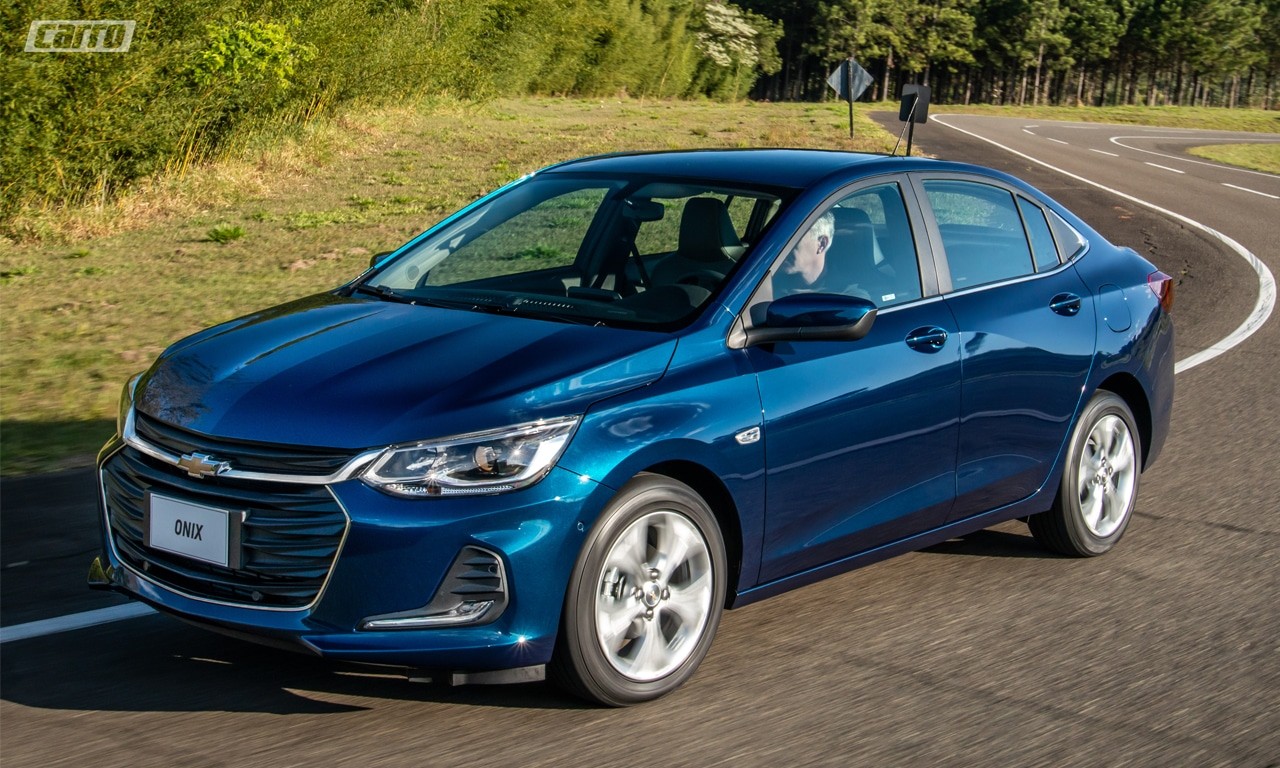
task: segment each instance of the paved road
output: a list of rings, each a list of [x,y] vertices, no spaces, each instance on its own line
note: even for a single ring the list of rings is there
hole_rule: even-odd
[[[1280,519],[1277,321],[1273,320],[1240,346],[1179,376],[1174,430],[1161,463],[1144,477],[1136,518],[1120,547],[1106,557],[1081,562],[1046,555],[1016,522],[865,569],[727,614],[711,655],[691,684],[667,699],[623,712],[586,708],[542,685],[440,690],[222,639],[158,615],[4,645],[0,655],[0,762],[8,766],[335,765],[1027,765],[1280,766]],[[1179,155],[1183,139],[1151,140],[1144,129],[1038,124],[967,117],[948,122],[1223,230],[1274,267],[1280,265],[1277,200],[1222,186],[1224,181],[1276,195],[1278,180],[1197,166],[1187,160],[1145,155],[1133,147]],[[916,132],[917,147],[940,156],[987,163],[1024,176],[1086,217],[1110,237],[1144,252],[1179,281],[1176,311],[1181,359],[1230,334],[1254,309],[1258,278],[1244,260],[1211,236],[933,122]],[[105,605],[111,599],[79,591],[85,550],[93,546],[87,475],[81,472],[42,485],[9,482],[0,487],[0,567],[1,581],[4,625]],[[1110,136],[1139,135],[1122,148]]]

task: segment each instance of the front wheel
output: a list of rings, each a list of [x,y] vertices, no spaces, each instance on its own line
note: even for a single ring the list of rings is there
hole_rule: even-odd
[[[685,484],[664,476],[642,473],[626,485],[609,505],[587,539],[574,570],[565,603],[560,636],[550,670],[554,679],[574,694],[611,706],[624,706],[657,698],[677,688],[693,674],[709,649],[720,620],[726,593],[725,545],[715,517],[703,499]]]
[[[1069,556],[1097,556],[1108,551],[1118,542],[1126,528],[1135,505],[1139,483],[1142,449],[1132,414],[1124,400],[1111,392],[1099,391],[1086,406],[1071,437],[1061,486],[1053,507],[1048,511],[1032,516],[1028,521],[1031,532],[1038,542],[1050,549]]]

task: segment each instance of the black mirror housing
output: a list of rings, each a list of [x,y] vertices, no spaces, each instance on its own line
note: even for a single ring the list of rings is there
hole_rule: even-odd
[[[878,310],[874,303],[862,298],[838,294],[816,293],[803,293],[784,297],[768,304],[763,325],[746,330],[746,346],[784,341],[821,340],[858,340],[870,331]]]

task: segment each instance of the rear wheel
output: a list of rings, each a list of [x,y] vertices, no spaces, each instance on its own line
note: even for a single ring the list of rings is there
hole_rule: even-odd
[[[1110,392],[1100,390],[1085,407],[1072,435],[1061,486],[1052,509],[1029,518],[1028,523],[1034,537],[1043,545],[1057,552],[1072,556],[1095,556],[1107,552],[1119,541],[1127,526],[1136,501],[1141,467],[1141,447],[1132,413],[1122,398]]]
[[[626,485],[612,501],[589,536],[576,565],[566,598],[560,636],[550,671],[557,682],[575,694],[611,706],[623,706],[657,698],[678,687],[692,675],[708,651],[720,620],[726,592],[725,547],[716,521],[708,505],[689,486],[664,476],[643,473]]]

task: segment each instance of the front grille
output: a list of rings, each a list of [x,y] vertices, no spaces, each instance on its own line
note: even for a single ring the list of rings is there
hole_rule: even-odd
[[[134,412],[134,429],[138,436],[150,444],[176,455],[199,452],[230,463],[234,469],[281,474],[329,475],[339,471],[355,454],[350,450],[271,444],[213,438],[164,423],[139,411]]]
[[[216,477],[195,480],[180,470],[126,446],[103,465],[102,479],[111,535],[118,554],[128,565],[160,583],[190,595],[258,607],[299,608],[315,601],[334,563],[347,526],[347,517],[325,486],[255,482]],[[152,491],[171,497],[216,508],[246,513],[241,533],[241,562],[237,571],[144,546],[143,513],[146,494]]]

